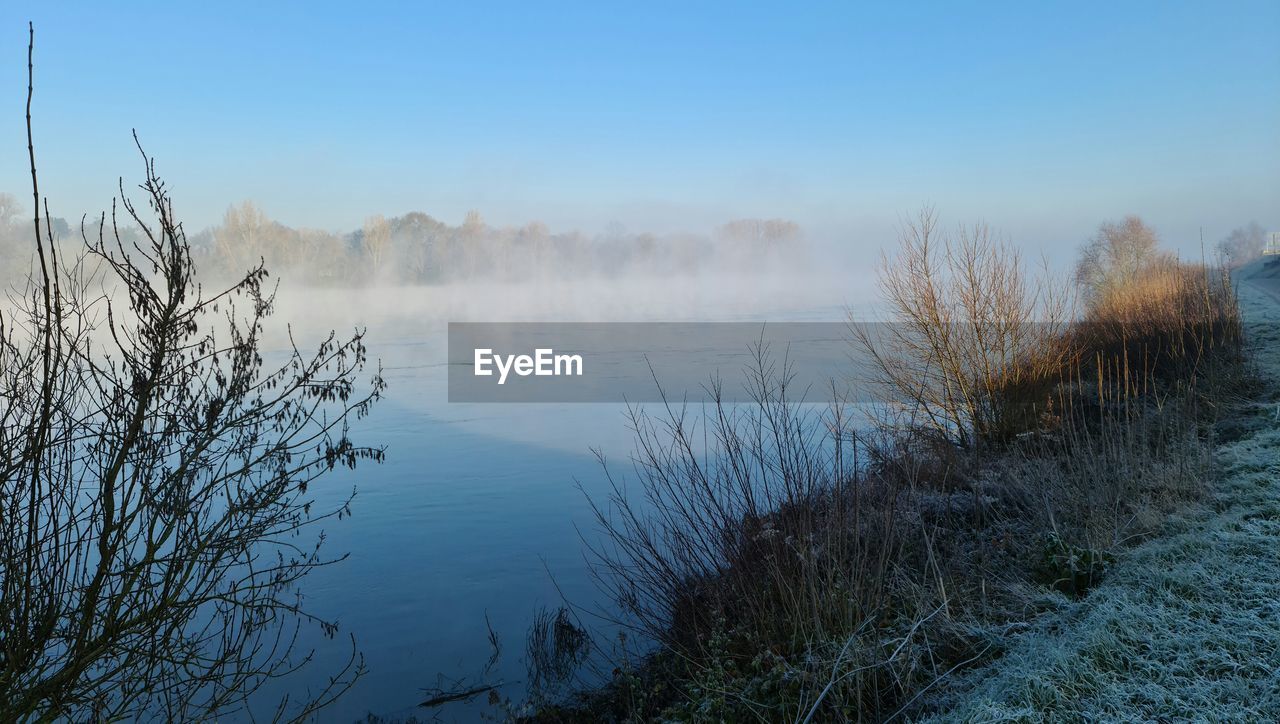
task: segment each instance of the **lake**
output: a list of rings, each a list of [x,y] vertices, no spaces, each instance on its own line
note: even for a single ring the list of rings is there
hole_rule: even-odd
[[[848,308],[865,304],[869,285],[821,284],[811,275],[802,282],[785,278],[568,281],[376,290],[285,290],[280,295],[276,320],[290,321],[300,342],[314,341],[324,329],[366,325],[370,356],[381,360],[388,385],[386,397],[355,429],[356,442],[385,444],[386,463],[333,472],[316,486],[317,509],[335,505],[355,486],[351,517],[324,523],[329,554],[350,553],[346,560],[315,572],[303,582],[307,606],[315,614],[341,622],[340,637],[330,641],[309,630],[303,645],[317,647],[317,659],[309,673],[279,684],[287,690],[318,683],[350,654],[347,634],[354,635],[369,672],[321,718],[325,721],[355,721],[370,713],[391,718],[438,716],[445,721],[473,720],[490,710],[483,701],[430,711],[417,708],[426,688],[478,675],[489,656],[488,625],[503,643],[503,654],[485,682],[509,682],[501,693],[520,698],[525,638],[537,607],[556,608],[564,597],[578,606],[605,604],[589,576],[578,530],[589,536],[595,528],[587,496],[604,500],[608,487],[592,449],[599,449],[625,474],[632,445],[623,404],[455,404],[447,401],[445,332],[448,321],[842,321]]]

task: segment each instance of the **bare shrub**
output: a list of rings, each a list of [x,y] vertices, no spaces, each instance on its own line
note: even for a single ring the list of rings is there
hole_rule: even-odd
[[[143,153],[145,206],[135,207],[121,190],[120,209],[143,233],[139,244],[127,244],[117,233],[116,210],[75,258],[62,258],[43,217],[31,150],[37,266],[25,294],[13,300],[16,310],[0,318],[0,709],[3,721],[166,719],[174,722],[236,715],[264,681],[293,672],[310,657],[293,649],[300,625],[315,624],[332,637],[337,624],[314,618],[303,607],[297,584],[313,569],[331,561],[321,554],[316,525],[347,509],[313,510],[307,488],[331,469],[383,456],[380,449],[358,445],[348,437],[348,420],[365,414],[384,389],[378,374],[364,388],[356,381],[367,360],[360,333],[344,341],[332,335],[312,354],[293,347],[274,365],[265,363],[261,337],[273,303],[260,265],[227,290],[207,295],[194,281],[189,245],[152,160]],[[346,689],[362,667],[353,647],[352,660],[309,698],[283,699],[275,711],[255,711],[258,718],[305,718]]]
[[[1035,281],[1026,274],[1019,253],[1007,243],[997,240],[985,224],[963,229],[954,237],[939,233],[935,212],[927,208],[903,229],[897,255],[882,258],[880,284],[893,317],[888,325],[852,325],[856,341],[871,359],[874,379],[886,399],[906,401],[911,424],[954,446],[970,449],[985,441],[1003,441],[1033,426],[1040,402],[1070,352],[1062,343],[1062,333],[1070,319],[1071,302],[1068,292],[1046,275]]]
[[[632,409],[638,449],[633,461],[634,489],[606,465],[615,489],[608,503],[595,506],[605,541],[594,547],[596,575],[616,596],[626,616],[624,622],[673,653],[688,678],[708,682],[761,667],[792,666],[810,657],[808,666],[798,665],[787,701],[812,703],[838,654],[841,685],[825,705],[871,707],[887,652],[855,642],[874,620],[912,616],[912,611],[889,611],[886,591],[900,539],[894,525],[896,493],[859,478],[858,447],[843,409],[837,406],[823,413],[806,408],[790,397],[787,374],[771,366],[766,351],[760,350],[748,383],[754,402],[737,406],[721,402],[719,385],[707,417],[692,417],[686,408],[667,406],[659,417]],[[689,695],[690,700],[715,700],[724,717],[753,711],[749,694],[727,690]],[[780,713],[755,710],[757,715],[775,719]],[[868,697],[868,702],[852,703],[848,697]]]

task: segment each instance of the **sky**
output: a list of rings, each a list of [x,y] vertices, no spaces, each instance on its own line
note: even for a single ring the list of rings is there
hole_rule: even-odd
[[[191,230],[216,223],[230,204],[250,198],[283,223],[336,230],[356,229],[366,216],[420,210],[455,224],[473,207],[498,226],[542,219],[554,229],[706,230],[733,217],[788,217],[815,233],[858,248],[882,246],[903,217],[928,202],[951,224],[985,220],[1018,243],[1048,251],[1077,248],[1100,222],[1135,212],[1155,226],[1171,246],[1189,253],[1252,220],[1280,230],[1280,1],[1253,2],[723,3],[712,2],[190,3],[6,3],[0,14],[0,189],[30,199],[24,125],[27,20],[36,23],[36,140],[41,183],[56,217],[108,208],[119,176],[136,183],[141,168],[129,133],[135,128],[173,190],[178,212]]]

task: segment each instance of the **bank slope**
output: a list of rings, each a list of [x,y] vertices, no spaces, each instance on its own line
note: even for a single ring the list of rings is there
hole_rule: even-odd
[[[938,713],[930,721],[1029,721],[1062,720],[1150,721],[1189,716],[1206,720],[1280,720],[1280,404],[1276,391],[1280,373],[1280,281],[1271,286],[1269,279],[1249,279],[1239,286],[1247,338],[1264,383],[1221,428],[1216,450],[1219,475],[1205,503],[1171,522],[1168,534],[1124,552],[1106,582],[1081,601],[1067,602],[1012,641],[1002,657],[938,692],[928,709]]]

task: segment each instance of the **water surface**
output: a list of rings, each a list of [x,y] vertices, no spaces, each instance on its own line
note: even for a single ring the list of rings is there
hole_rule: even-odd
[[[317,661],[303,682],[316,684],[349,654],[348,632],[355,636],[369,673],[321,719],[350,722],[370,712],[384,717],[432,716],[417,707],[427,687],[478,675],[489,657],[488,628],[492,625],[505,650],[486,682],[508,682],[502,693],[519,698],[526,631],[538,606],[557,607],[564,597],[581,606],[607,605],[590,579],[579,532],[592,536],[594,524],[587,496],[603,501],[608,487],[592,449],[600,450],[625,474],[632,445],[623,404],[464,404],[447,402],[445,337],[446,321],[702,320],[721,321],[840,321],[851,298],[842,290],[813,287],[806,293],[711,297],[687,289],[656,302],[651,287],[636,285],[630,302],[620,285],[561,284],[534,305],[520,304],[519,289],[506,288],[507,304],[480,290],[398,289],[376,293],[306,290],[280,296],[278,318],[291,320],[297,337],[305,342],[327,327],[367,326],[370,353],[381,360],[388,385],[386,397],[356,428],[356,442],[385,444],[386,463],[336,471],[317,485],[317,510],[336,504],[355,487],[352,517],[324,523],[329,553],[350,553],[346,560],[313,573],[304,583],[307,604],[314,613],[340,621],[342,634],[332,642],[309,633],[304,644],[317,646]],[[453,705],[436,713],[446,721],[478,719],[487,709],[482,700],[469,705]]]

